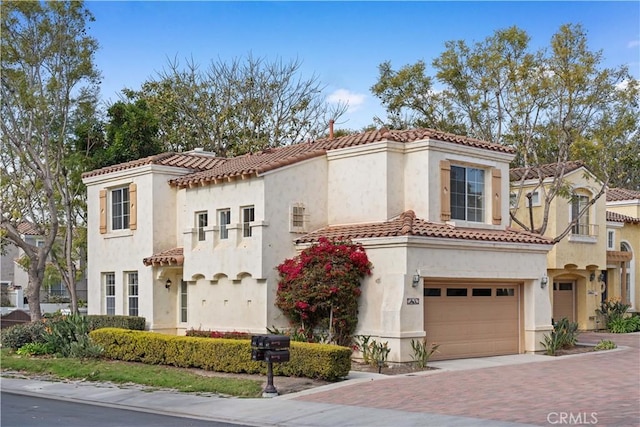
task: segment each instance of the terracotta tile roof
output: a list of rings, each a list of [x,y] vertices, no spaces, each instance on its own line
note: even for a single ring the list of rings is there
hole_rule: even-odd
[[[32,223],[25,221],[23,221],[17,225],[17,232],[23,235],[32,235],[36,236],[41,235],[36,226]]]
[[[640,200],[640,191],[630,190],[625,189],[621,188],[608,188],[606,192],[606,202],[613,201]]]
[[[510,181],[519,181],[526,173],[526,179],[538,179],[540,174],[544,178],[552,177],[557,175],[561,169],[563,163],[550,163],[552,164],[547,164],[536,167],[524,168],[512,168],[510,171]],[[586,166],[582,161],[569,161],[564,163],[565,167],[565,174]]]
[[[256,176],[265,172],[312,158],[324,155],[326,151],[384,141],[408,143],[426,139],[432,139],[495,151],[507,153],[515,153],[513,148],[501,145],[488,143],[484,141],[429,129],[397,130],[390,130],[384,128],[356,134],[348,135],[332,139],[328,138],[276,148],[265,149],[261,152],[248,154],[229,159],[209,170],[170,180],[171,185],[182,187],[197,185],[205,185],[239,177]]]
[[[345,239],[357,239],[383,237],[413,236],[485,241],[492,241],[513,243],[554,244],[551,240],[535,234],[510,229],[504,230],[494,230],[456,227],[445,224],[433,223],[416,217],[414,211],[410,210],[389,221],[383,222],[333,226],[329,226],[312,232],[297,239],[295,243],[309,243],[317,241],[321,237],[340,240]]]
[[[209,169],[225,162],[225,158],[216,157],[206,153],[190,152],[182,153],[166,152],[136,160],[107,167],[83,173],[81,178],[84,178],[111,173],[113,172],[135,168],[140,166],[152,164],[177,167],[185,168],[191,171],[200,171]]]
[[[183,248],[179,247],[164,251],[143,259],[144,266],[161,266],[174,265],[178,266],[183,265],[184,261]]]
[[[627,223],[640,224],[640,218],[636,218],[610,211],[606,211],[606,221]]]

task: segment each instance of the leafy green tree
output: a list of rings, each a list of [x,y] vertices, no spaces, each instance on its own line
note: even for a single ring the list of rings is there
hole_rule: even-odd
[[[330,106],[321,94],[324,88],[315,75],[306,79],[299,76],[301,61],[284,62],[280,60],[268,62],[264,59],[248,56],[245,60],[235,59],[229,63],[220,61],[214,62],[203,72],[194,62],[188,62],[184,68],[176,61],[169,62],[166,69],[158,73],[157,78],[145,82],[139,91],[123,90],[125,96],[133,102],[144,100],[158,120],[159,138],[166,144],[165,149],[175,151],[185,151],[200,147],[213,152],[220,156],[232,156],[262,149],[300,142],[315,137],[328,128],[329,119],[338,119],[346,109],[346,105]]]
[[[2,215],[0,224],[4,239],[21,248],[29,259],[27,295],[32,319],[40,319],[39,292],[44,279],[47,262],[57,241],[62,242],[60,266],[69,273],[65,282],[72,296],[72,309],[78,309],[75,294],[75,266],[73,242],[77,224],[82,221],[82,188],[77,179],[79,163],[74,161],[75,151],[73,131],[80,106],[95,103],[96,99],[99,74],[94,66],[93,56],[98,46],[96,40],[86,34],[87,26],[94,18],[81,2],[0,2],[1,27],[2,69],[1,87],[2,139],[0,189]],[[31,224],[43,239],[43,246],[32,245],[22,237],[17,225],[25,221]]]
[[[552,38],[549,49],[534,51],[529,47],[530,39],[527,33],[516,27],[499,30],[485,40],[471,45],[461,40],[447,42],[443,53],[434,59],[435,80],[444,87],[439,93],[432,88],[434,77],[428,76],[422,61],[394,72],[387,63],[382,64],[380,78],[372,90],[382,101],[390,115],[409,117],[408,125],[433,127],[514,147],[518,153],[514,165],[531,169],[547,163],[558,163],[557,173],[550,185],[539,184],[545,211],[542,222],[533,226],[519,222],[515,212],[511,218],[525,229],[543,234],[547,230],[549,209],[552,200],[566,193],[563,164],[569,160],[585,160],[607,185],[611,176],[617,176],[616,181],[635,189],[640,183],[632,181],[637,174],[622,172],[619,163],[634,166],[640,153],[637,142],[639,117],[638,100],[638,82],[631,77],[625,67],[611,69],[602,67],[602,52],[589,50],[586,34],[580,25],[563,25]],[[434,120],[432,111],[451,111],[440,121]],[[562,239],[571,229],[571,224],[554,239]],[[630,155],[621,159],[620,148],[625,148]],[[516,185],[518,197],[522,197],[522,185]],[[582,159],[576,157],[590,154],[597,157]],[[603,186],[597,197],[605,191]]]

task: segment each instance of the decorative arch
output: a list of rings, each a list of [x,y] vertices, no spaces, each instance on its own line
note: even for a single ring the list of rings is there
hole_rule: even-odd
[[[242,280],[247,277],[252,277],[252,275],[250,273],[246,272],[239,272],[236,276],[236,278],[232,281],[235,283],[241,283]]]
[[[228,276],[226,274],[222,273],[216,273],[213,277],[211,281],[212,284],[216,284],[220,281],[219,280],[228,278]]]

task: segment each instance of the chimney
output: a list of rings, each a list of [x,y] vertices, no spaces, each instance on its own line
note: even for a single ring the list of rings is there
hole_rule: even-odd
[[[335,120],[331,119],[329,121],[329,139],[334,139],[334,121]]]

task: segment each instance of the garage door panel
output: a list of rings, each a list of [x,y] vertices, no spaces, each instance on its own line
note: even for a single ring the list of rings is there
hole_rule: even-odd
[[[467,284],[461,285],[456,284],[448,285],[426,285],[424,301],[425,313],[424,319],[427,342],[440,344],[439,352],[434,355],[433,360],[511,354],[519,353],[520,332],[519,309],[519,288],[518,284],[482,285]],[[427,296],[436,294],[441,296]]]

